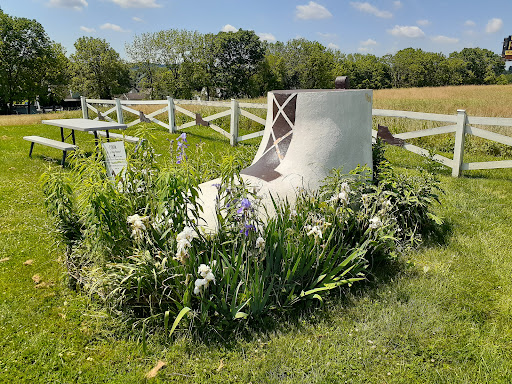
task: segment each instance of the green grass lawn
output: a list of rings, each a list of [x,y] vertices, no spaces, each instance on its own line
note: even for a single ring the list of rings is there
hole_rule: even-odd
[[[419,168],[434,168],[445,191],[436,210],[447,222],[443,243],[430,242],[374,274],[368,282],[355,285],[327,303],[325,308],[293,318],[279,319],[275,328],[255,331],[252,338],[241,339],[234,336],[223,343],[207,344],[178,335],[177,340],[167,341],[160,336],[149,336],[146,344],[142,342],[142,335],[128,332],[123,325],[99,310],[91,299],[68,289],[61,261],[63,250],[53,239],[43,205],[43,196],[38,184],[39,177],[47,168],[59,166],[61,151],[36,145],[32,159],[28,158],[29,144],[21,137],[34,134],[59,139],[59,129],[42,125],[0,126],[0,383],[169,383],[345,383],[512,383],[512,170],[472,171],[457,179],[450,178],[450,169],[430,166],[427,160],[398,148],[390,148],[386,155],[399,172],[416,173]],[[227,154],[248,158],[255,150],[254,142],[233,148],[219,135],[196,128],[188,131],[191,144],[205,142],[203,150],[212,152],[212,162]],[[158,129],[155,133],[158,152],[167,157],[170,134]],[[168,365],[153,379],[146,379],[145,375],[160,359]],[[77,143],[93,151],[92,136],[77,134]],[[35,279],[44,284],[36,288]]]

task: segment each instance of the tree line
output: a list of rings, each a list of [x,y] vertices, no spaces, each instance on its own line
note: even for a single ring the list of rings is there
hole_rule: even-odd
[[[282,42],[269,43],[261,41],[254,31],[244,30],[206,34],[193,31],[173,29],[136,35],[131,43],[126,44],[127,60],[123,60],[105,39],[81,36],[74,44],[75,53],[67,56],[62,46],[50,40],[41,24],[34,20],[9,16],[0,9],[0,112],[8,113],[15,102],[37,100],[47,105],[62,99],[72,91],[93,98],[111,98],[134,88],[146,90],[148,99],[161,99],[169,96],[186,99],[200,95],[205,98],[239,98],[260,96],[273,89],[295,89],[334,88],[334,78],[343,75],[350,77],[351,88],[390,88],[477,84],[512,84],[512,71],[505,72],[505,64],[500,56],[486,49],[468,48],[447,55],[409,48],[380,57],[370,54],[346,54],[326,47],[318,42],[300,38]]]

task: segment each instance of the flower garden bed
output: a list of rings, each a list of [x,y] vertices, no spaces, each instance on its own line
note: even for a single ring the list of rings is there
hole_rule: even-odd
[[[274,201],[275,215],[266,217],[261,211],[258,197],[249,192],[237,172],[237,167],[228,165],[223,168],[217,203],[218,232],[205,233],[201,225],[201,206],[198,201],[198,185],[203,181],[193,166],[205,161],[187,158],[186,135],[181,135],[173,154],[167,159],[158,159],[148,140],[127,153],[128,165],[123,177],[113,181],[106,176],[101,157],[87,157],[78,152],[72,160],[70,171],[54,170],[45,174],[43,180],[47,210],[54,219],[59,239],[67,245],[66,259],[71,285],[92,295],[114,314],[123,315],[136,327],[146,330],[162,330],[167,333],[181,331],[203,336],[213,329],[218,336],[259,323],[269,317],[313,305],[321,305],[329,294],[365,279],[371,270],[420,240],[421,236],[441,223],[440,219],[431,213],[431,205],[437,201],[438,183],[429,175],[412,178],[395,174],[383,157],[382,145],[378,144],[374,150],[373,181],[369,169],[361,168],[344,175],[341,170],[333,170],[318,191],[299,191],[295,205],[279,200]]]

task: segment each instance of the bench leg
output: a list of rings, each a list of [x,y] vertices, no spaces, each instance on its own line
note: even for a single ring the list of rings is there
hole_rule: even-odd
[[[31,142],[31,145],[29,153],[29,157],[31,158],[32,156],[33,148],[35,143],[33,142]]]
[[[63,153],[62,162],[61,164],[63,168],[64,166],[66,157],[67,153],[68,152],[64,150]]]

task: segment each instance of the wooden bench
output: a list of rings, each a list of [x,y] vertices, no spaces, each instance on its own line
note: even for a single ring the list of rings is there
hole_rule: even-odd
[[[68,151],[72,151],[78,148],[78,146],[60,141],[55,140],[42,137],[38,136],[26,136],[22,138],[30,142],[31,142],[30,152],[29,153],[29,157],[32,157],[33,148],[35,143],[59,149],[63,151],[62,166],[64,166],[65,159]]]
[[[117,133],[115,133],[109,132],[109,138],[119,139],[123,139],[128,142],[132,143],[136,143],[140,140],[139,139],[138,137],[129,136]],[[95,132],[97,132],[98,136],[107,137],[106,131],[103,131],[99,130]],[[89,134],[94,134],[94,132],[90,131]]]

